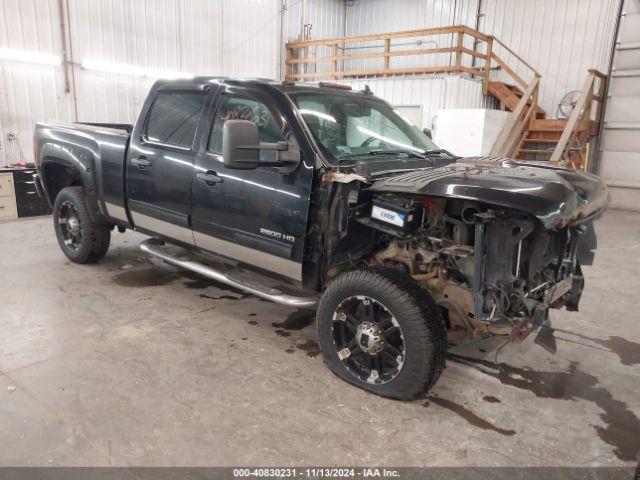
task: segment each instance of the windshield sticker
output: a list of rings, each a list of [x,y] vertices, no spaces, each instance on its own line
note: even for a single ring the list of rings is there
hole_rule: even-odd
[[[350,154],[352,151],[350,147],[346,145],[336,145],[336,149],[338,153],[346,154]]]

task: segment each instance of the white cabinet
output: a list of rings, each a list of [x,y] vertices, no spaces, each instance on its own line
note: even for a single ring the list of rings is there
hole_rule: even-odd
[[[12,219],[17,218],[17,209],[14,188],[13,175],[10,171],[5,173],[0,173],[0,220]]]

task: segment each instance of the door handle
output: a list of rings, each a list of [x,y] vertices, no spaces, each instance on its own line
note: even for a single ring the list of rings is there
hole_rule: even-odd
[[[223,181],[222,177],[217,176],[215,172],[211,171],[207,171],[206,173],[202,172],[197,173],[197,175],[196,175],[198,179],[203,181],[209,186],[214,186],[215,184],[222,183]]]
[[[144,157],[138,157],[136,158],[132,158],[130,161],[132,165],[136,165],[138,168],[143,169],[149,166],[151,166],[151,162]]]

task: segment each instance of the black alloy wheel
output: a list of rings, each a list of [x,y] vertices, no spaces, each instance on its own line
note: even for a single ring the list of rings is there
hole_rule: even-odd
[[[363,389],[382,396],[400,399],[412,399],[431,388],[443,371],[446,359],[446,329],[438,308],[429,293],[410,277],[399,272],[380,269],[346,271],[339,275],[327,286],[320,300],[316,317],[318,338],[324,361],[328,368],[340,378]]]
[[[99,223],[92,218],[84,191],[81,186],[72,186],[61,189],[57,196],[53,208],[53,217],[55,233],[60,247],[65,255],[75,263],[90,263],[98,261],[106,255],[109,247],[111,225]]]
[[[81,222],[76,207],[69,201],[64,201],[61,205],[57,219],[64,244],[68,248],[76,252],[81,248],[82,238]]]
[[[403,333],[399,324],[388,308],[376,300],[364,295],[349,297],[341,302],[333,315],[332,336],[337,354],[346,369],[363,381],[375,384],[385,383],[394,379],[401,372],[406,354],[406,348]]]

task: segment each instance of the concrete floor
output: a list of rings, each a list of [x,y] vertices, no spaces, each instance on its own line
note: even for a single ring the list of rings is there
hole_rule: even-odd
[[[611,211],[598,223],[600,246],[594,267],[585,268],[587,283],[580,313],[552,312],[558,351],[553,356],[529,339],[522,345],[506,345],[493,365],[499,340],[479,340],[454,348],[446,370],[428,398],[406,403],[376,397],[343,383],[322,366],[309,317],[286,308],[215,287],[211,282],[188,276],[169,267],[153,263],[136,249],[142,236],[135,233],[114,234],[109,254],[99,265],[72,265],[57,247],[50,217],[0,223],[0,465],[391,465],[398,466],[503,465],[630,465],[640,451],[640,329],[638,310],[640,277],[640,214]]]

